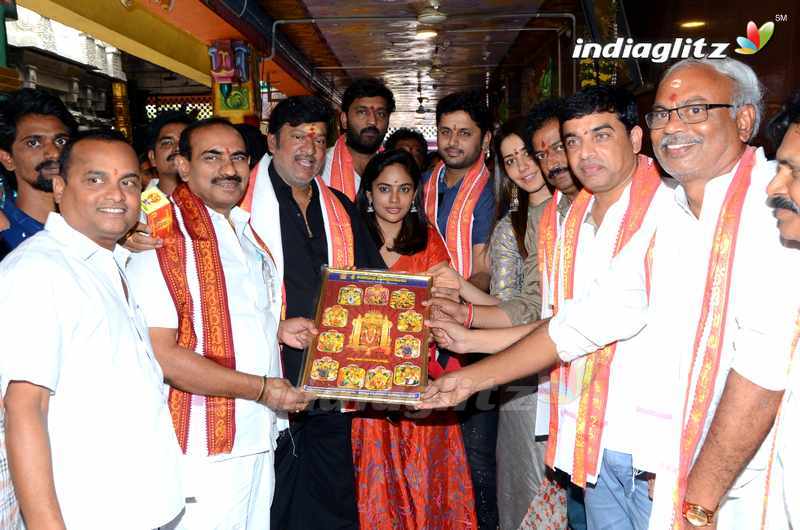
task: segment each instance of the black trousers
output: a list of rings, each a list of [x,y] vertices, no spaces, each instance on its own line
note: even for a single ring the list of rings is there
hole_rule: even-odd
[[[275,456],[276,488],[271,511],[271,529],[276,530],[355,530],[359,528],[351,440],[351,414],[314,412],[300,417],[297,421],[292,421],[291,436],[285,431],[279,438]]]
[[[497,400],[498,390],[492,389],[480,393],[469,399],[459,414],[467,459],[470,467],[475,497],[478,526],[479,530],[497,530],[499,523],[497,499],[496,449],[499,417]]]

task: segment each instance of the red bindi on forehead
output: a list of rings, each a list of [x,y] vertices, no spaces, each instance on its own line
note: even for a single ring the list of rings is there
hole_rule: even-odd
[[[670,93],[669,100],[672,102],[678,101],[677,100],[678,97],[676,93],[672,93],[671,95]]]

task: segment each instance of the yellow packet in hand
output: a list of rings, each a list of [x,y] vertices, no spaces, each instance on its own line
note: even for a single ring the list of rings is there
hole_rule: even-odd
[[[151,232],[151,236],[155,238],[163,239],[170,233],[172,226],[172,212],[169,199],[158,187],[152,187],[145,190],[141,196],[141,209],[147,220],[147,224]]]

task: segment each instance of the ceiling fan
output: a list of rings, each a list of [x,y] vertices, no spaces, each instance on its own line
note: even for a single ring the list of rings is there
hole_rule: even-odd
[[[422,91],[421,80],[418,72],[418,84],[417,88],[418,94],[418,99],[419,105],[415,112],[419,115],[423,115],[434,112],[431,110],[425,108],[424,103],[428,98],[422,97]]]
[[[419,105],[415,112],[418,114],[423,115],[431,112],[430,110],[425,108],[423,103],[426,98],[420,96],[420,97],[417,98],[419,102]]]

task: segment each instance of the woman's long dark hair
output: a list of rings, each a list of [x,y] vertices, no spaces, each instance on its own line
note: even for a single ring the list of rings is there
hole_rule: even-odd
[[[388,166],[395,165],[403,166],[412,180],[414,191],[414,197],[412,201],[412,209],[416,205],[416,212],[409,211],[404,218],[400,230],[392,248],[388,250],[404,255],[412,255],[422,251],[426,248],[428,241],[428,234],[427,221],[421,203],[420,170],[412,156],[407,151],[400,149],[395,149],[376,154],[367,165],[362,176],[357,198],[357,205],[360,213],[374,241],[379,248],[384,245],[384,238],[377,220],[375,212],[368,212],[369,200],[367,196],[367,191],[373,192],[372,187],[375,181]]]
[[[500,146],[507,137],[515,134],[525,143],[526,127],[526,120],[521,116],[510,119],[501,126],[494,139],[494,146],[497,156],[496,160],[501,173],[505,178],[497,179],[497,186],[496,190],[497,202],[495,220],[495,226],[510,211],[514,189],[515,187],[518,201],[517,210],[510,213],[510,219],[519,252],[523,259],[527,258],[528,253],[525,247],[525,235],[528,219],[529,194],[515,184],[505,172],[505,164]]]

